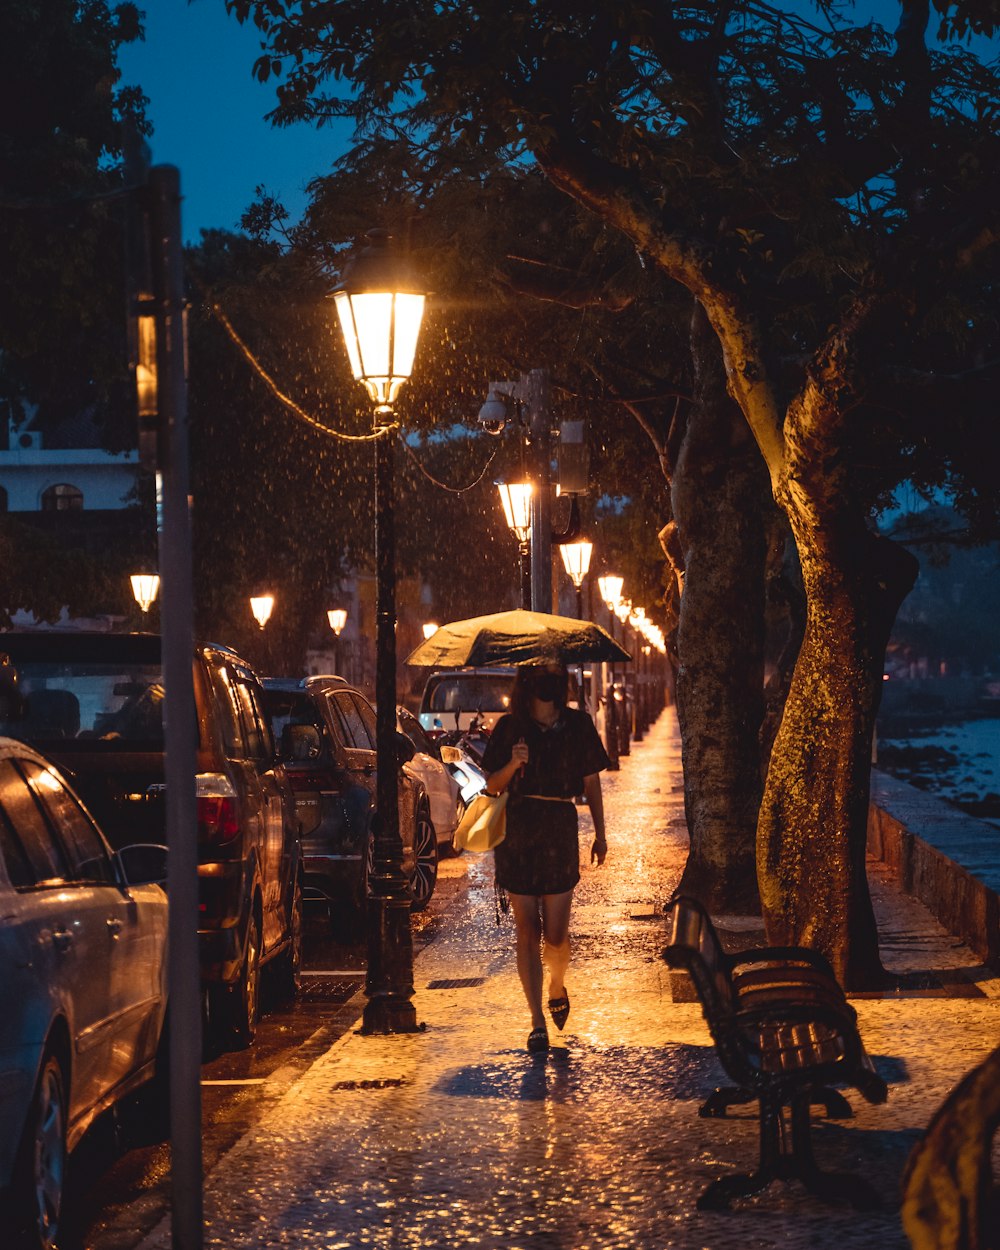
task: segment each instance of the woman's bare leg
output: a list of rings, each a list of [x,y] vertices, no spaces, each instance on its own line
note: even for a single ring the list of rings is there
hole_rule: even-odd
[[[549,997],[555,999],[561,998],[565,990],[564,980],[570,957],[569,923],[573,891],[542,896],[542,931],[544,939],[544,960],[549,972]]]
[[[531,1014],[532,1028],[545,1026],[542,998],[543,974],[541,955],[542,924],[539,912],[539,899],[534,896],[521,895],[510,893],[509,898],[516,926],[516,960],[519,977]]]

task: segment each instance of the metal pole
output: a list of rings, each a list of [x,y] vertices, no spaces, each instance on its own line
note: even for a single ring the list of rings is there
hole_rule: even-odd
[[[522,609],[530,610],[532,606],[532,567],[530,543],[523,542],[519,544],[519,555],[521,582],[521,601],[520,605]]]
[[[527,374],[526,385],[530,438],[533,455],[532,477],[535,489],[532,494],[530,543],[531,557],[531,606],[534,611],[552,613],[552,511],[550,491],[551,434],[549,404],[549,374],[547,369],[536,369]]]
[[[201,1057],[201,991],[199,970],[195,710],[193,687],[193,606],[188,454],[188,420],[179,170],[169,165],[150,170],[150,234],[154,293],[157,309],[157,353],[160,424],[159,458],[162,475],[162,526],[159,537],[163,673],[165,690],[166,786],[166,824],[168,849],[171,1172],[173,1250],[201,1250],[203,1242],[200,1069]]]
[[[610,763],[609,770],[615,771],[620,769],[619,750],[618,710],[614,696],[615,676],[613,663],[608,663],[605,711],[605,744]],[[612,639],[615,639],[615,612],[609,608],[609,629]]]
[[[395,547],[394,520],[394,443],[386,411],[376,413],[375,467],[376,625],[376,730],[377,814],[373,821],[374,865],[368,880],[367,923],[368,964],[362,1034],[414,1033],[418,1028],[413,998],[413,954],[410,921],[411,889],[402,867],[403,849],[399,826],[398,797],[398,756],[396,744]]]

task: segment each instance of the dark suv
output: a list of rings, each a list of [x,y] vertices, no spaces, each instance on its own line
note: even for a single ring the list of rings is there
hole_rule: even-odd
[[[302,932],[299,827],[293,791],[275,750],[259,677],[235,652],[217,644],[198,644],[192,660],[197,724],[197,792],[201,972],[210,996],[212,1019],[225,1025],[244,1046],[253,1040],[260,1011],[260,972],[271,961],[284,995],[295,993],[300,964]],[[159,635],[61,632],[0,633],[0,672],[6,673],[7,696],[0,701],[0,733],[19,738],[47,754],[69,777],[115,848],[134,842],[164,842],[165,784],[161,642]]]
[[[359,913],[367,893],[367,878],[373,855],[371,820],[376,806],[376,720],[374,710],[362,694],[337,676],[313,676],[301,679],[264,678],[265,698],[281,758],[295,792],[302,832],[303,874],[306,897],[336,906],[345,901]],[[399,781],[399,808],[404,870],[410,880],[414,912],[427,907],[437,880],[437,840],[426,790],[403,766]],[[414,747],[401,733],[397,735],[401,765],[414,754]]]

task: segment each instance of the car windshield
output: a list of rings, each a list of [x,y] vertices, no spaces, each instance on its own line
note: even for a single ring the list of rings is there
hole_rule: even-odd
[[[0,724],[0,733],[24,740],[38,746],[64,746],[70,742],[104,743],[116,749],[162,749],[164,744],[163,717],[164,687],[160,665],[122,662],[24,660],[18,664],[19,700],[8,700]]]
[[[489,712],[506,712],[509,707],[514,678],[512,674],[479,675],[453,674],[429,679],[423,702],[424,710],[438,712],[470,711]]]

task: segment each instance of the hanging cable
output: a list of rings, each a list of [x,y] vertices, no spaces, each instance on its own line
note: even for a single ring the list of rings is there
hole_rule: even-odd
[[[212,302],[209,307],[234,343],[240,350],[253,369],[269,388],[274,396],[297,416],[312,427],[336,439],[349,442],[371,442],[381,437],[390,429],[399,429],[398,423],[384,424],[371,434],[359,435],[347,434],[332,428],[314,418],[292,399],[281,391],[273,379],[239,335],[220,306]]]
[[[459,494],[465,493],[481,483],[500,448],[495,448],[491,453],[482,471],[470,484],[458,488],[450,486],[442,482],[429,473],[420,462],[404,438],[400,436],[400,441],[405,451],[419,471],[434,485],[450,493]]]

